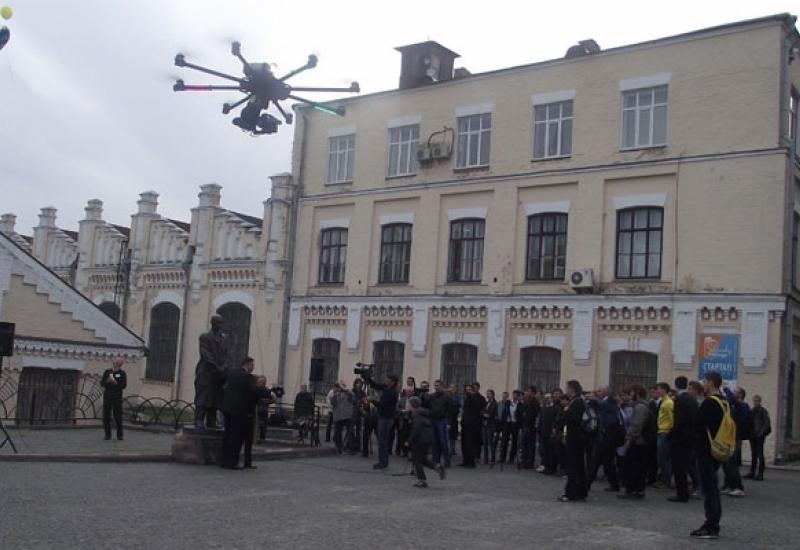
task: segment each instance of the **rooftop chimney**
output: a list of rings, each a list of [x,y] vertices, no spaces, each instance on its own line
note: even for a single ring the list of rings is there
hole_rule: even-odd
[[[87,206],[85,208],[86,220],[91,220],[95,221],[102,220],[103,202],[98,199],[92,199],[87,202]]]
[[[159,194],[154,191],[141,192],[139,201],[137,201],[138,209],[138,213],[143,214],[155,214],[157,210],[158,200]]]
[[[0,232],[10,235],[14,233],[14,229],[15,225],[16,217],[13,213],[5,213],[0,218]]]
[[[401,53],[401,72],[399,84],[401,90],[453,79],[454,60],[460,55],[433,41],[427,41],[395,48]]]
[[[49,227],[53,228],[57,226],[55,224],[57,209],[54,207],[44,207],[40,209],[39,220],[39,227]]]
[[[199,199],[199,207],[219,206],[221,202],[221,195],[220,191],[222,187],[218,184],[214,183],[208,183],[200,186],[201,191],[198,195]]]

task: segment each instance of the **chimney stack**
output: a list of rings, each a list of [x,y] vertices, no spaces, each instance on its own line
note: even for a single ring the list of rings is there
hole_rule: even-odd
[[[55,207],[44,207],[40,209],[39,220],[39,227],[48,228],[54,228],[56,227],[55,223],[57,210]]]
[[[454,61],[460,55],[434,41],[428,41],[395,48],[401,53],[401,72],[399,84],[401,90],[453,79]]]
[[[87,206],[85,207],[86,219],[87,220],[97,221],[102,220],[103,204],[102,200],[96,199],[92,199],[87,202]]]
[[[221,185],[214,183],[208,183],[200,186],[201,191],[198,196],[200,200],[199,205],[201,207],[218,207],[221,203]]]
[[[0,218],[0,232],[10,235],[14,233],[14,229],[16,220],[16,215],[12,213],[5,213]]]
[[[154,191],[148,191],[140,193],[140,198],[137,202],[139,214],[155,214],[157,211],[158,200],[159,194]]]

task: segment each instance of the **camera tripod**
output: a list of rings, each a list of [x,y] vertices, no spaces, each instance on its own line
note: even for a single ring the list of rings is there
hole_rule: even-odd
[[[3,420],[0,416],[0,432],[2,432],[3,439],[0,443],[0,450],[8,443],[12,449],[15,455],[18,453],[17,449],[10,435],[3,422]],[[4,357],[0,356],[0,378],[2,378],[2,363]]]

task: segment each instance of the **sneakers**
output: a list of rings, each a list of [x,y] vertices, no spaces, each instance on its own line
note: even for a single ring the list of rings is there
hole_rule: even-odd
[[[542,473],[545,472],[545,468],[546,469],[544,465],[540,465],[536,470],[538,473]]]
[[[711,530],[706,527],[701,527],[701,528],[691,532],[690,536],[697,538],[704,539],[719,539],[719,533]]]
[[[746,496],[744,490],[740,489],[736,489],[732,490],[728,493],[727,494],[732,497],[742,497]]]
[[[727,487],[724,487],[720,489],[720,494],[723,494],[728,495],[731,491],[731,489]]]
[[[440,480],[444,480],[446,477],[446,469],[440,464],[436,466],[436,470],[439,475]]]
[[[700,491],[696,490],[690,494],[690,499],[699,500],[705,499],[704,498],[704,496]]]
[[[414,484],[414,487],[421,488],[427,488],[428,486],[428,485],[425,480],[421,480]]]

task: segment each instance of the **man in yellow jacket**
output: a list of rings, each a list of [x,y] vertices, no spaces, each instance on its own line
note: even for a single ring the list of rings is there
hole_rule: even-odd
[[[672,473],[671,467],[670,448],[668,437],[674,425],[674,403],[669,394],[670,390],[669,384],[662,382],[657,384],[657,388],[659,396],[657,408],[657,451],[659,470],[659,481],[653,486],[657,488],[670,488]]]

